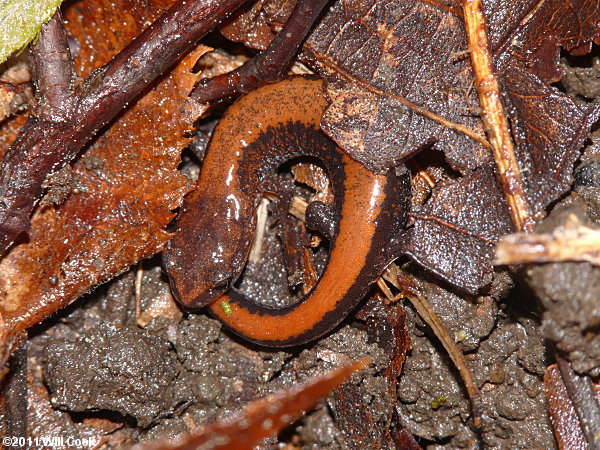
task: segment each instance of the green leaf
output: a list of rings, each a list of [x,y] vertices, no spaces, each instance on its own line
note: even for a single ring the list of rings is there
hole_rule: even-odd
[[[0,63],[4,62],[15,50],[22,49],[38,35],[42,25],[50,19],[62,1],[63,0],[0,0]]]

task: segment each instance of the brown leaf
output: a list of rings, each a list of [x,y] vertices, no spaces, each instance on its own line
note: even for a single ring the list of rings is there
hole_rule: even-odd
[[[404,238],[405,250],[418,263],[465,291],[475,293],[491,281],[493,246],[496,240],[511,229],[501,188],[490,176],[493,164],[479,114],[469,58],[460,57],[467,49],[460,2],[398,1],[364,0],[355,3],[337,2],[325,17],[305,46],[315,59],[314,67],[328,82],[328,94],[332,102],[323,119],[322,127],[338,144],[373,171],[388,169],[425,146],[443,151],[450,166],[464,174],[464,180],[440,184],[426,206],[413,206],[414,227]],[[581,52],[588,43],[599,37],[600,12],[596,6],[582,0],[568,5],[558,0],[546,1],[542,9],[534,0],[523,2],[486,2],[485,6],[490,28],[490,41],[515,139],[518,163],[525,186],[521,187],[529,203],[528,216],[538,217],[550,203],[570,188],[574,164],[591,126],[600,116],[600,106],[581,106],[549,84],[559,79],[559,46]]]
[[[418,443],[413,435],[409,432],[404,429],[398,430],[392,430],[392,438],[395,444],[397,449],[406,450],[422,450],[422,447]]]
[[[163,12],[171,6],[177,0],[121,0],[109,4],[101,0],[80,0],[67,7],[64,14],[67,31],[75,43],[74,48],[75,67],[79,76],[85,78],[94,70],[100,67],[132,40]]]
[[[414,227],[410,228],[402,237],[402,249],[416,262],[448,282],[467,292],[475,294],[491,281],[493,269],[491,264],[497,239],[511,230],[506,204],[492,172],[482,168],[458,180],[447,180],[438,184],[430,200],[423,206],[413,204],[412,209],[409,215],[414,221]]]
[[[22,127],[26,120],[26,115],[16,115],[2,122],[0,129],[0,156],[3,156],[17,136],[21,127]]]
[[[221,32],[226,38],[235,42],[241,42],[248,47],[259,50],[264,50],[269,44],[277,32],[282,28],[296,3],[296,0],[260,0],[253,3],[251,2],[237,11],[219,28]]]
[[[577,104],[570,98],[545,84],[539,77],[513,64],[508,68],[512,76],[505,78],[506,96],[517,153],[530,207],[537,219],[548,205],[569,190],[573,180],[574,165],[580,155],[580,151],[592,125],[600,118],[600,106],[596,105],[584,106]]]
[[[406,353],[411,349],[411,337],[406,324],[406,314],[402,303],[389,298],[387,302],[381,293],[377,293],[356,312],[355,317],[366,322],[370,341],[374,341],[391,356],[391,361],[385,372],[389,388],[393,397],[396,391],[397,379],[401,374],[406,357]]]
[[[489,152],[479,143],[485,141],[483,128],[476,112],[479,106],[476,93],[472,87],[470,60],[460,57],[466,50],[465,37],[459,8],[434,4],[430,2],[365,0],[351,3],[337,1],[304,46],[316,59],[315,68],[329,82],[328,94],[332,102],[322,122],[323,129],[343,148],[373,171],[381,171],[395,165],[426,145],[435,144],[435,148],[444,151],[452,167],[461,170],[471,169],[491,160]]]
[[[8,329],[17,330],[29,327],[109,278],[121,272],[134,263],[159,251],[170,236],[164,228],[173,218],[172,210],[178,207],[191,184],[177,170],[181,151],[190,140],[186,136],[201,111],[187,97],[197,78],[191,71],[197,58],[208,50],[202,46],[193,54],[188,55],[173,71],[122,115],[74,164],[72,172],[74,188],[64,203],[57,207],[40,208],[33,217],[29,241],[15,247],[0,264],[0,312]],[[113,26],[123,14],[124,6],[118,3],[103,4],[95,8],[97,16],[86,15],[87,31],[94,30],[88,24],[102,22]],[[152,15],[157,13],[147,4]],[[124,35],[115,35],[126,42]]]
[[[377,171],[393,166],[428,144],[443,151],[451,167],[462,172],[491,164],[478,111],[479,105],[473,84],[469,58],[460,57],[467,51],[460,2],[400,1],[363,0],[351,3],[337,1],[305,46],[314,55],[316,70],[329,81],[328,93],[333,103],[324,117],[322,128],[342,147],[372,170]],[[572,180],[572,169],[584,139],[593,123],[600,115],[600,106],[580,106],[570,98],[547,84],[559,79],[560,71],[558,67],[559,45],[580,53],[589,47],[592,39],[599,40],[600,11],[595,3],[582,0],[566,3],[559,0],[545,1],[542,8],[538,1],[509,2],[497,1],[485,2],[485,11],[490,27],[490,39],[498,74],[505,88],[505,101],[513,127],[520,167],[533,216],[567,190]]]
[[[387,319],[391,324],[394,337],[394,348],[392,352],[392,361],[390,365],[386,370],[386,375],[388,379],[388,384],[392,384],[392,382],[397,380],[401,375],[407,352],[411,349],[412,345],[411,337],[406,324],[406,315],[403,303],[395,302],[386,307],[387,315]]]
[[[198,431],[175,441],[159,441],[147,444],[139,444],[133,447],[134,450],[144,450],[161,449],[178,450],[203,448],[220,449],[251,449],[262,439],[272,435],[298,418],[319,400],[324,397],[354,372],[363,368],[369,363],[367,358],[352,364],[347,364],[328,373],[312,378],[303,384],[295,385],[288,389],[276,392],[262,399],[256,400],[233,417],[201,427]]]
[[[378,424],[363,399],[363,395],[358,387],[350,383],[343,383],[334,393],[334,413],[335,423],[342,432],[350,444],[352,448],[363,448],[376,449],[389,448],[389,444],[385,436],[383,428],[380,424]]]

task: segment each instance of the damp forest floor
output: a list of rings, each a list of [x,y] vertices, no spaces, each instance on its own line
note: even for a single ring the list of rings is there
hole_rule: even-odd
[[[497,271],[489,296],[464,296],[405,262],[403,267],[413,274],[423,292],[465,356],[481,394],[484,422],[480,430],[473,427],[471,409],[464,384],[439,340],[408,303],[396,305],[404,311],[411,344],[400,376],[392,387],[385,373],[393,358],[385,344],[388,328],[367,318],[381,296],[373,291],[360,311],[327,336],[304,347],[287,350],[259,349],[224,331],[219,322],[201,312],[182,311],[175,307],[158,257],[140,263],[31,330],[27,351],[28,427],[30,435],[58,435],[92,439],[100,446],[123,448],[135,442],[180,435],[202,423],[222,419],[253,400],[331,369],[342,361],[369,356],[374,364],[275,437],[264,442],[262,448],[317,448],[322,449],[388,448],[390,440],[385,435],[390,428],[408,430],[422,448],[557,448],[547,407],[543,377],[547,367],[554,361],[554,345],[547,339],[549,326],[562,330],[565,339],[570,335],[560,314],[580,308],[578,290],[597,302],[600,295],[598,281],[582,285],[582,274],[589,273],[589,280],[599,279],[597,269],[586,263],[554,264],[538,273],[511,274]],[[251,295],[285,297],[286,274],[277,255],[280,245],[276,235],[267,233],[263,264],[248,267],[240,287]],[[585,183],[554,206],[558,214],[566,210],[586,217],[594,224],[600,219],[600,184]],[[561,88],[587,102],[596,101],[600,76],[598,69],[568,68]],[[600,179],[600,135],[597,131],[587,145],[579,167]],[[549,284],[566,291],[572,302],[552,310],[542,301]],[[597,350],[582,353],[579,369],[591,371],[600,366]],[[586,99],[580,94],[585,87]]]

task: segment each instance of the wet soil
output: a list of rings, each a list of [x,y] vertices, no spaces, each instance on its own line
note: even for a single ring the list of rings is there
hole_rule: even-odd
[[[370,369],[342,388],[282,434],[280,440],[305,448],[394,448],[385,435],[389,422],[414,434],[424,448],[469,448],[479,445],[506,448],[551,448],[555,445],[545,405],[542,375],[550,359],[540,331],[540,320],[535,303],[506,297],[512,283],[507,274],[498,275],[493,295],[466,299],[435,284],[434,280],[421,273],[420,287],[468,358],[482,395],[485,422],[481,431],[473,428],[470,404],[460,377],[438,340],[410,307],[405,306],[412,346],[397,386],[391,385],[384,372],[391,364],[391,352],[376,344],[372,331],[362,321],[351,320],[332,334],[314,344],[291,351],[276,351],[252,347],[238,338],[223,332],[219,322],[200,313],[168,318],[158,315],[142,329],[136,323],[133,273],[125,274],[80,302],[30,339],[30,374],[41,394],[30,402],[30,428],[40,430],[40,412],[39,402],[45,403],[44,409],[62,432],[88,436],[97,425],[97,437],[107,440],[108,446],[180,434],[206,422],[224,418],[252,400],[322,372],[349,358],[354,360],[368,354],[374,362]],[[145,263],[141,303],[143,309],[169,289],[157,259]],[[352,422],[357,410],[369,418]],[[360,423],[369,423],[368,429],[360,431]],[[248,290],[255,292],[257,284],[252,281]]]

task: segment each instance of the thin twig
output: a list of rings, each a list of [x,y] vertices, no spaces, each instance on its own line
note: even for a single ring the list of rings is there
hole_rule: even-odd
[[[305,0],[298,1],[287,22],[265,50],[237,69],[226,74],[204,80],[192,91],[191,96],[200,103],[206,103],[246,93],[265,84],[280,81],[285,75],[289,65],[316,19],[329,0]]]
[[[71,161],[96,132],[107,123],[157,77],[176,61],[179,56],[191,47],[220,21],[242,4],[246,0],[179,0],[159,18],[107,64],[93,73],[83,84],[78,97],[73,100],[73,106],[66,117],[31,117],[21,131],[20,135],[5,155],[0,174],[0,253],[4,251],[21,232],[28,230],[31,213],[42,193],[42,184],[47,177]],[[59,100],[65,88],[62,81],[43,92],[46,97],[50,96],[52,102]],[[36,47],[45,49],[55,44],[42,42]],[[46,33],[41,36],[40,41],[51,39],[53,35]],[[38,86],[44,86],[42,79],[46,73],[39,73]],[[65,53],[64,49],[57,54]]]
[[[476,427],[481,427],[483,421],[482,417],[483,407],[479,390],[474,380],[463,353],[459,350],[443,324],[425,297],[420,294],[419,290],[410,277],[403,273],[395,263],[391,263],[381,276],[402,292],[393,299],[405,298],[409,300],[419,315],[429,326],[440,341],[458,370],[465,386],[471,402],[474,423]]]
[[[514,226],[519,231],[532,231],[534,223],[528,203],[512,139],[510,134],[508,121],[503,108],[499,84],[494,68],[487,32],[487,27],[481,0],[463,0],[464,22],[475,82],[482,111],[481,118],[492,149],[498,170],[498,177],[506,196]]]

